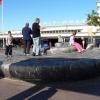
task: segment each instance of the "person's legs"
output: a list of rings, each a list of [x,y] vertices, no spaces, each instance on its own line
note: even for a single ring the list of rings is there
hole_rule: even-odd
[[[27,42],[27,40],[22,41],[24,42],[24,53],[26,54]]]
[[[40,37],[35,37],[37,38],[33,38],[33,55],[36,54],[34,55],[39,55],[40,49]]]
[[[47,50],[49,49],[44,49],[44,54],[48,55],[47,54]]]
[[[37,37],[36,40],[36,55],[39,55],[40,51],[40,37]]]
[[[5,55],[8,56],[9,48],[10,47],[6,46],[5,51]]]
[[[33,50],[33,55],[37,54],[36,53],[36,38],[33,38],[33,48],[32,52]]]
[[[76,42],[75,41],[72,45],[79,51],[77,52],[82,52],[83,49],[82,48],[80,44]]]
[[[12,45],[9,45],[9,55],[12,56]]]
[[[27,52],[25,53],[29,54],[30,52],[30,40],[27,40]]]

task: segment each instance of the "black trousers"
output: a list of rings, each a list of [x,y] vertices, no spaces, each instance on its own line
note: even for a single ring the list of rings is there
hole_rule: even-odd
[[[5,51],[5,55],[12,55],[12,45],[8,45],[10,46],[6,46]]]
[[[49,48],[44,48],[44,54],[47,54],[47,50],[49,50]]]
[[[30,40],[25,40],[23,41],[24,43],[24,52],[25,54],[29,54],[30,52]]]

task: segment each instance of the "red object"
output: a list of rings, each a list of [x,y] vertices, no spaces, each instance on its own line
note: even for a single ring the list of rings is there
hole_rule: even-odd
[[[2,4],[2,0],[0,0],[0,6]]]

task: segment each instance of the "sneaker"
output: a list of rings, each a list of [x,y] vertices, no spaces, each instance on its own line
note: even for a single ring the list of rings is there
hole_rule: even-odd
[[[83,52],[85,52],[85,49],[82,49]]]
[[[41,56],[41,54],[37,54],[36,56]]]
[[[26,56],[26,53],[25,53],[22,55]]]
[[[40,55],[36,55],[34,56],[38,56]]]
[[[35,53],[33,51],[32,56],[35,56]]]
[[[82,53],[82,51],[78,51],[78,53]]]
[[[29,56],[31,54],[26,54],[26,56]]]

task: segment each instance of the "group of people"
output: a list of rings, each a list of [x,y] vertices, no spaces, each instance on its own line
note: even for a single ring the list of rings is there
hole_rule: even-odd
[[[36,18],[34,23],[32,25],[32,31],[30,27],[29,29],[29,23],[26,23],[25,27],[22,29],[23,40],[24,44],[24,55],[30,55],[30,49],[31,43],[30,42],[34,43],[33,44],[32,54],[33,56],[37,56],[41,55],[40,51],[41,53],[41,49],[44,54],[47,54],[47,49],[48,51],[49,47],[48,43],[44,43],[42,48],[41,47],[41,40],[40,27],[39,22],[40,24],[40,19],[38,18]],[[32,38],[31,36],[32,34]],[[43,51],[42,49],[43,48]]]
[[[32,49],[33,54],[31,55],[35,56],[39,56],[40,54],[40,43],[41,39],[40,36],[41,38],[40,31],[40,27],[39,22],[40,24],[40,19],[38,18],[36,18],[34,23],[32,25],[32,31],[30,27],[29,29],[29,23],[26,23],[25,27],[22,29],[23,40],[24,44],[24,55],[29,55],[30,53],[30,48],[31,40],[32,40],[34,45],[33,46],[33,51]],[[32,38],[31,36],[32,34]]]
[[[41,38],[40,31],[40,27],[39,22],[40,24],[40,19],[38,18],[36,18],[34,23],[32,25],[32,30],[29,26],[29,23],[26,23],[24,28],[22,30],[23,39],[24,49],[24,55],[29,55],[30,53],[31,40],[33,43],[33,48],[32,53],[33,51],[32,55],[35,56],[39,56],[40,54],[40,43],[41,39],[40,36]],[[8,36],[6,38],[6,42],[5,55],[8,57],[9,54],[11,58],[12,55],[12,51],[13,39],[11,32],[12,31],[8,31]],[[32,34],[32,38],[31,36]]]
[[[40,24],[40,19],[38,18],[36,18],[34,23],[32,25],[32,30],[29,26],[29,23],[26,23],[24,28],[22,30],[23,40],[24,48],[24,52],[23,50],[25,56],[26,55],[30,55],[30,51],[31,41],[33,42],[33,46],[32,53],[33,56],[39,56],[40,54],[41,39],[40,31],[40,27],[39,22]],[[12,31],[8,31],[8,35],[6,39],[6,44],[5,55],[7,55],[8,57],[8,55],[12,56],[12,50],[13,38],[11,32]],[[70,36],[69,43],[70,45],[77,49],[78,52],[81,53],[84,51],[84,47],[83,49],[82,47],[79,43],[75,42],[75,38],[76,32],[75,32]],[[45,45],[46,47],[47,49],[47,45]],[[32,38],[31,36],[32,34]]]

